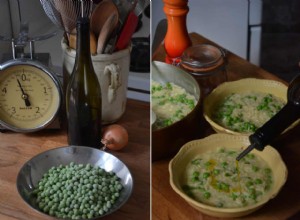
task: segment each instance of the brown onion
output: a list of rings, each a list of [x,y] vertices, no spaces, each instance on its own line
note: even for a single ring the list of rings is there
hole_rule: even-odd
[[[112,124],[114,125],[110,125],[104,128],[101,142],[104,144],[104,148],[106,148],[106,147],[112,150],[119,150],[123,148],[127,145],[128,141],[128,133],[126,129],[122,126],[117,124]]]

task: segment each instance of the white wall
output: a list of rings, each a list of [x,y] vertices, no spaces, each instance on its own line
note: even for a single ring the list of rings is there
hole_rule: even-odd
[[[248,21],[248,0],[189,0],[188,5],[190,10],[187,16],[187,24],[188,32],[196,32],[217,43],[221,46],[242,57],[247,58]],[[163,10],[163,0],[152,0],[152,37],[155,32],[155,29],[159,21],[165,17]]]

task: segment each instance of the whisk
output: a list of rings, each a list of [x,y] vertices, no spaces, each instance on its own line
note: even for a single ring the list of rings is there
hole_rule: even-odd
[[[55,25],[62,29],[67,33],[71,33],[75,30],[77,19],[80,17],[90,17],[91,15],[92,10],[93,6],[93,1],[91,0],[40,0],[41,3],[44,10],[46,14]]]
[[[150,0],[138,0],[136,6],[134,10],[134,12],[138,17],[150,3]]]

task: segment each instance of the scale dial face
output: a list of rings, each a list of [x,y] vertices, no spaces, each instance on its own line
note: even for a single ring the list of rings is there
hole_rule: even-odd
[[[57,115],[59,111],[61,103],[61,92],[56,80],[50,76],[52,75],[37,66],[25,64],[19,65],[11,65],[0,71],[0,121],[3,126],[11,130],[19,132],[30,132],[42,129],[51,123]]]

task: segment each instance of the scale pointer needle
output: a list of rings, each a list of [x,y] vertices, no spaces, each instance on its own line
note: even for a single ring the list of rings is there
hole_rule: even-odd
[[[31,104],[29,100],[28,94],[25,93],[23,89],[19,80],[17,78],[17,81],[22,93],[22,99],[24,99],[25,103],[25,104],[27,107],[31,106]]]

